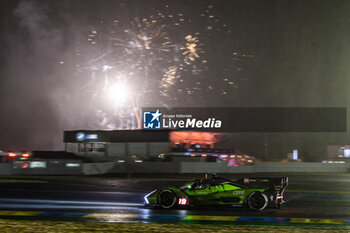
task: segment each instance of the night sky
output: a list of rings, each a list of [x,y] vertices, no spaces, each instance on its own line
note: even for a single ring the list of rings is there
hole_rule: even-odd
[[[253,1],[242,0],[212,1],[135,1],[99,0],[28,1],[2,0],[0,22],[0,107],[1,111],[0,132],[0,148],[7,150],[62,149],[62,130],[85,129],[116,129],[125,127],[130,117],[130,101],[136,101],[139,106],[220,107],[347,107],[350,97],[348,93],[350,68],[349,63],[350,46],[348,42],[350,35],[350,2],[333,0]],[[115,84],[128,86],[132,100],[112,101],[105,95]],[[347,134],[326,134],[318,136],[329,143],[344,144],[349,138]],[[279,135],[270,140],[287,145],[291,137],[298,143],[312,144],[306,135],[290,135],[283,141]],[[237,134],[234,138],[237,146],[249,149],[251,140]],[[256,147],[251,153],[259,151],[261,147]]]

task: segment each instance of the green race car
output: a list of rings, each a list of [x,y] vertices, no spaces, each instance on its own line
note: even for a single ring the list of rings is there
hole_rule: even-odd
[[[185,206],[191,207],[198,206],[212,206],[216,205],[223,206],[246,206],[253,210],[260,211],[267,207],[274,208],[280,208],[283,202],[283,195],[288,183],[288,177],[268,178],[244,178],[234,181],[213,175],[211,178],[198,179],[187,183],[180,187],[166,187],[155,190],[148,194],[144,197],[146,206],[155,207],[159,207],[167,209]]]

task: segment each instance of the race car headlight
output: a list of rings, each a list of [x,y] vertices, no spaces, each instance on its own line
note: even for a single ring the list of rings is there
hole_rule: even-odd
[[[145,203],[148,205],[149,203],[148,197],[156,191],[155,189],[154,191],[153,191],[148,194],[144,196]]]
[[[149,204],[148,198],[146,198],[150,195],[146,195],[145,197],[144,195],[144,199],[147,205],[148,204]]]

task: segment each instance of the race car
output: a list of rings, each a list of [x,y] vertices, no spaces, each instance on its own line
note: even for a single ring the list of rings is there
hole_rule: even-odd
[[[250,177],[239,179],[234,181],[221,177],[219,177],[214,174],[209,179],[207,175],[202,179],[198,179],[187,183],[180,187],[175,187],[173,186],[161,188],[153,191],[144,197],[145,205],[151,207],[160,207],[166,209],[182,207],[211,206],[246,206],[255,211],[260,211],[266,208],[280,208],[284,201],[283,196],[285,190],[288,184],[288,177],[268,178]]]

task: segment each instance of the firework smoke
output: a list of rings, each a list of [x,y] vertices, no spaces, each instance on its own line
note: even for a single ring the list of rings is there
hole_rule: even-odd
[[[177,100],[173,93],[193,95],[204,90],[213,90],[213,85],[203,86],[204,82],[197,80],[201,72],[208,70],[208,61],[199,54],[206,54],[203,48],[204,42],[200,42],[200,38],[206,41],[225,28],[227,24],[222,24],[215,15],[213,4],[209,4],[201,16],[205,17],[201,31],[183,31],[186,25],[192,23],[191,15],[186,16],[181,12],[176,14],[169,9],[163,12],[157,9],[155,13],[143,18],[134,17],[128,22],[125,18],[115,19],[111,22],[101,21],[99,27],[91,30],[87,39],[91,46],[91,51],[98,51],[97,55],[89,59],[88,65],[81,65],[80,70],[87,70],[92,74],[82,88],[91,94],[91,107],[102,116],[100,126],[107,129],[124,128],[127,123],[121,123],[119,127],[114,124],[106,123],[122,117],[120,109],[131,114],[127,120],[131,118],[135,119],[137,115],[135,109],[139,109],[143,106],[168,106],[169,100]],[[105,92],[121,82],[131,90],[127,100],[122,102],[115,101],[108,105],[101,100]],[[187,86],[175,89],[179,80],[182,84],[186,82]],[[227,90],[220,90],[225,95]],[[187,77],[193,77],[190,81]]]

